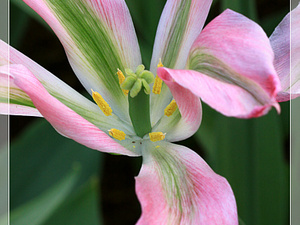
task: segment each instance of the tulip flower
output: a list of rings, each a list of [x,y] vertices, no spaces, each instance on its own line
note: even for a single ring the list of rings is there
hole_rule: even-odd
[[[142,169],[136,179],[136,192],[142,208],[142,214],[137,224],[141,225],[152,224],[223,224],[233,225],[238,223],[235,199],[231,188],[226,179],[214,173],[201,157],[186,147],[171,143],[186,139],[195,133],[200,126],[202,115],[200,98],[212,107],[225,115],[243,118],[257,117],[266,114],[273,106],[280,111],[276,98],[281,85],[273,65],[274,54],[266,34],[256,23],[233,11],[227,10],[212,21],[202,30],[211,4],[211,0],[168,0],[163,11],[158,27],[149,71],[142,65],[140,52],[133,24],[127,7],[124,0],[23,0],[48,23],[61,41],[74,72],[85,88],[92,96],[95,102],[91,102],[46,70],[16,50],[1,42],[0,63],[2,99],[6,98],[4,83],[10,81],[10,105],[8,113],[6,103],[1,103],[0,112],[20,115],[43,116],[59,133],[88,147],[104,152],[143,157]]]
[[[281,22],[276,28],[270,38],[270,41],[275,54],[275,59],[274,64],[281,82],[282,90],[278,93],[277,100],[281,102],[290,100],[300,96],[300,81],[299,83],[300,75],[300,42],[298,41],[300,34],[300,5],[299,5],[287,15],[284,18]]]

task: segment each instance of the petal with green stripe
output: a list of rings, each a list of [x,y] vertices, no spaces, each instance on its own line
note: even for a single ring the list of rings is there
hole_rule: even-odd
[[[122,70],[125,68],[135,69],[141,62],[140,52],[135,32],[128,8],[123,0],[117,0],[113,1],[105,0],[98,1],[94,0],[67,0],[63,1],[59,0],[45,0],[41,1],[23,0],[33,9],[49,24],[61,41],[66,51],[68,58],[73,69],[79,79],[90,94],[92,89],[100,93],[103,97],[111,106],[115,114],[124,119],[129,121],[128,108],[128,101],[121,89],[119,83],[116,73],[118,68]]]
[[[68,137],[81,144],[93,149],[105,152],[135,156],[140,155],[136,152],[133,152],[125,148],[114,140],[103,130],[91,123],[68,107],[51,95],[47,91],[38,79],[23,65],[11,65],[9,73],[17,86],[25,92],[30,98],[35,106],[48,122],[62,135]],[[109,124],[112,126],[116,126],[118,124]]]
[[[151,64],[151,71],[155,72],[158,63],[160,58],[165,67],[176,69],[184,69],[188,56],[189,51],[193,43],[202,30],[205,21],[212,1],[210,0],[168,0],[161,16],[156,35]]]
[[[280,112],[280,108],[276,100],[276,97],[281,88],[280,82],[273,64],[274,54],[269,42],[268,38],[261,27],[254,22],[240,14],[230,10],[226,10],[207,25],[198,37],[192,47],[189,56],[187,67],[190,70],[170,72],[170,75],[181,85],[191,90],[205,102],[215,109],[228,116],[233,116],[243,118],[255,117],[263,115],[273,106]]]
[[[236,204],[234,196],[230,186],[224,178],[216,174],[205,162],[201,157],[191,150],[183,146],[173,144],[162,141],[157,143],[144,142],[143,155],[143,163],[142,168],[139,174],[136,178],[136,192],[142,207],[142,214],[136,225],[144,225],[153,224],[157,225],[164,224],[171,224],[186,225],[197,224],[214,225],[218,224],[227,225],[238,225]]]
[[[164,67],[175,69],[184,69],[187,61],[189,51],[193,43],[201,31],[203,27],[211,5],[212,0],[168,0],[165,6],[159,22],[155,40],[151,62],[151,66],[150,70],[155,74],[157,65],[160,58]],[[163,84],[161,94],[151,96],[152,121],[155,122],[164,114],[161,108],[165,108],[172,98],[171,94],[165,84]]]
[[[1,79],[8,79],[7,74],[20,65],[22,65],[28,69],[42,84],[50,94],[61,102],[65,105],[73,110],[81,116],[90,122],[104,131],[108,132],[108,130],[112,128],[113,123],[116,127],[114,127],[120,129],[129,134],[135,134],[130,124],[120,120],[116,115],[109,116],[105,116],[96,104],[87,99],[79,93],[62,81],[45,69],[15,49],[9,46],[4,42],[0,40],[0,62],[6,63],[10,63],[10,71],[6,68],[2,68],[4,74]],[[33,107],[32,101],[30,99],[27,94],[14,85],[14,81],[10,78],[10,86],[14,88],[18,93],[16,97],[22,96],[22,101],[11,102],[19,105],[23,105]],[[10,59],[7,59],[7,50],[10,54]],[[5,91],[4,91],[2,96],[2,91],[0,97],[4,97]],[[14,89],[11,89],[11,93],[13,93]],[[15,106],[11,106],[12,110]],[[21,108],[19,106],[15,108]]]
[[[9,79],[7,75],[8,71],[8,67],[2,68],[2,70],[0,66],[0,114],[9,115],[7,114],[14,115],[20,115],[37,116],[41,117],[42,116],[37,109],[36,109],[28,95],[18,87],[14,84],[13,79]]]

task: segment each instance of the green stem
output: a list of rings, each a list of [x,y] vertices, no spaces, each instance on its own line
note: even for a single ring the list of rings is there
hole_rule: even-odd
[[[150,132],[151,132],[152,126],[151,128],[150,116],[149,95],[145,94],[143,90],[138,93],[138,95],[133,98],[128,95],[129,105],[129,113],[134,129],[136,133],[139,137],[143,138],[143,136]]]

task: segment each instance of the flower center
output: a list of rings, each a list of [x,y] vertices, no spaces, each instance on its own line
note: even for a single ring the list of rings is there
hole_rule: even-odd
[[[151,132],[152,128],[150,118],[150,102],[149,98],[150,92],[150,84],[154,82],[152,93],[156,94],[160,94],[162,86],[162,81],[157,75],[154,80],[154,75],[149,71],[145,69],[144,65],[139,65],[134,73],[131,69],[125,69],[125,76],[120,69],[117,69],[117,73],[119,81],[120,86],[124,94],[128,95],[129,109],[129,113],[133,127],[137,135],[142,138],[149,133],[149,139],[153,142],[164,140],[166,134],[159,132]],[[106,116],[112,116],[112,109],[99,93],[92,90],[92,96],[94,100],[102,111]],[[125,140],[126,134],[122,131],[115,128],[112,128],[108,131],[110,136],[120,141]],[[164,109],[164,114],[169,117],[176,111],[177,107],[175,100],[172,100],[170,104]],[[163,65],[160,59],[157,67],[162,67]]]

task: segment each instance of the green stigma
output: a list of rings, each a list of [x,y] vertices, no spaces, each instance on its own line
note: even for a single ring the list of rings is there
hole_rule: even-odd
[[[143,88],[144,93],[148,95],[150,94],[150,87],[149,85],[154,82],[154,76],[150,71],[146,70],[144,65],[139,65],[137,68],[135,74],[132,70],[128,69],[125,69],[125,75],[126,77],[124,81],[121,85],[122,89],[127,90],[129,91],[130,97],[134,98],[135,97],[136,97]]]

